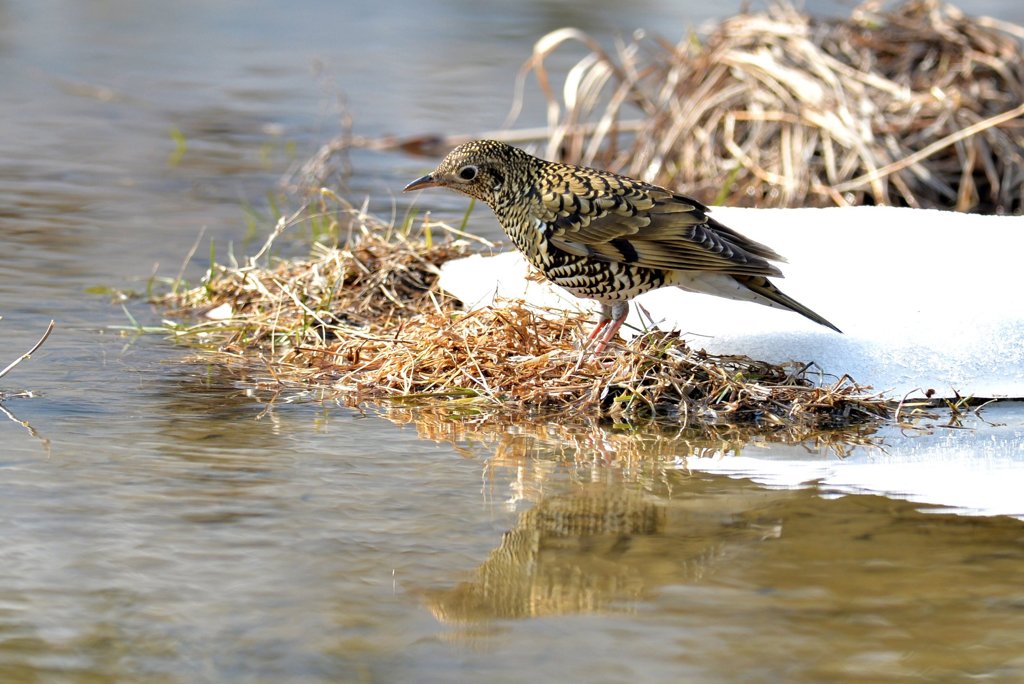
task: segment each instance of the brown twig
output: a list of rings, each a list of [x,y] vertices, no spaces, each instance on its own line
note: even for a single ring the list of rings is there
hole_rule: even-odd
[[[14,368],[22,362],[30,358],[32,354],[36,352],[46,341],[52,332],[55,326],[55,321],[51,320],[42,336],[28,351],[24,353],[0,371],[0,378],[4,377]]]

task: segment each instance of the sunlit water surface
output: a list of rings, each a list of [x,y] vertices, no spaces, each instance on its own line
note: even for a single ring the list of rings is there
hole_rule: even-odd
[[[307,397],[256,395],[218,366],[181,362],[186,352],[155,336],[126,336],[111,327],[129,323],[121,307],[89,287],[145,289],[150,272],[172,277],[201,230],[204,238],[186,276],[202,274],[210,240],[241,255],[255,250],[243,209],[268,216],[267,199],[287,172],[340,130],[339,107],[347,108],[360,135],[474,132],[500,127],[509,106],[514,71],[544,31],[578,25],[607,41],[642,26],[676,39],[688,25],[734,10],[739,3],[467,3],[241,3],[232,1],[157,3],[0,1],[0,251],[0,367],[29,347],[52,317],[59,327],[41,351],[4,380],[0,430],[0,681],[269,681],[1006,681],[1024,681],[1024,528],[1014,508],[1013,491],[1021,477],[1022,412],[1017,405],[991,409],[962,429],[938,428],[929,435],[881,434],[878,447],[858,447],[842,461],[826,447],[750,446],[737,458],[671,435],[630,436],[591,426],[468,426],[322,404]],[[355,152],[343,192],[388,216],[400,187],[429,163],[397,154]],[[1024,21],[1018,2],[977,2],[967,8]],[[127,308],[141,323],[156,323],[162,313],[134,299]],[[923,473],[935,473],[962,497],[936,496]],[[457,217],[465,203],[439,194],[432,209]],[[848,466],[889,474],[867,488]],[[985,470],[1001,473],[1001,488],[971,478]],[[814,3],[815,11],[843,13],[842,4]]]

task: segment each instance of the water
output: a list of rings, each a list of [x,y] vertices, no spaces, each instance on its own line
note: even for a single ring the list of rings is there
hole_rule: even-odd
[[[13,419],[0,416],[0,681],[290,681],[746,680],[757,681],[1021,680],[1024,530],[1017,518],[929,512],[924,494],[899,498],[906,485],[879,485],[887,499],[834,479],[802,487],[741,471],[705,472],[673,458],[691,452],[682,439],[629,436],[589,426],[488,426],[427,422],[282,397],[268,410],[269,391],[253,392],[230,371],[200,362],[183,363],[184,351],[157,337],[123,335],[110,327],[128,322],[119,304],[86,290],[98,286],[143,290],[152,270],[172,277],[201,229],[203,244],[186,275],[201,275],[210,237],[222,251],[253,252],[244,205],[261,212],[283,174],[338,131],[338,97],[342,96],[360,135],[468,132],[498,128],[506,115],[514,72],[540,34],[572,24],[604,37],[652,25],[674,39],[690,23],[735,7],[668,3],[401,3],[397,4],[173,2],[0,2],[0,252],[0,366],[30,347],[52,317],[59,327],[40,352],[0,382],[3,392],[34,394],[2,403]],[[850,458],[881,465],[904,454],[923,463],[967,448],[1008,478],[1020,476],[1021,411],[1011,406],[954,438],[886,435],[886,451],[860,449]],[[400,187],[428,164],[402,155],[357,152],[345,191],[387,214]],[[977,3],[978,10],[1024,22],[1018,2]],[[126,305],[141,322],[157,322],[162,313],[134,299]],[[794,461],[794,450],[752,446],[745,454]],[[807,448],[801,458],[814,465],[839,463],[827,449]],[[438,192],[436,210],[459,212],[465,205]],[[175,130],[187,141],[184,155],[175,160]],[[979,486],[961,508],[978,512]],[[843,13],[843,5],[820,3],[815,11]]]

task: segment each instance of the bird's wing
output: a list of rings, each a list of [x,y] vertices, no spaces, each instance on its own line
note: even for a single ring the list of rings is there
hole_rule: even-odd
[[[537,214],[550,228],[550,241],[556,247],[570,253],[602,260],[633,263],[643,267],[676,270],[709,271],[750,275],[781,276],[781,271],[768,261],[785,261],[782,257],[766,246],[749,239],[707,216],[707,208],[697,202],[659,187],[622,177],[577,167],[565,167],[569,170],[540,190],[537,196]]]

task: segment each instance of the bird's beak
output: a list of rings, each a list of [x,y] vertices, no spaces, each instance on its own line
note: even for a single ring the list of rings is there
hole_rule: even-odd
[[[403,191],[406,192],[432,187],[436,187],[440,185],[434,178],[432,174],[428,174],[421,177],[408,184]]]

